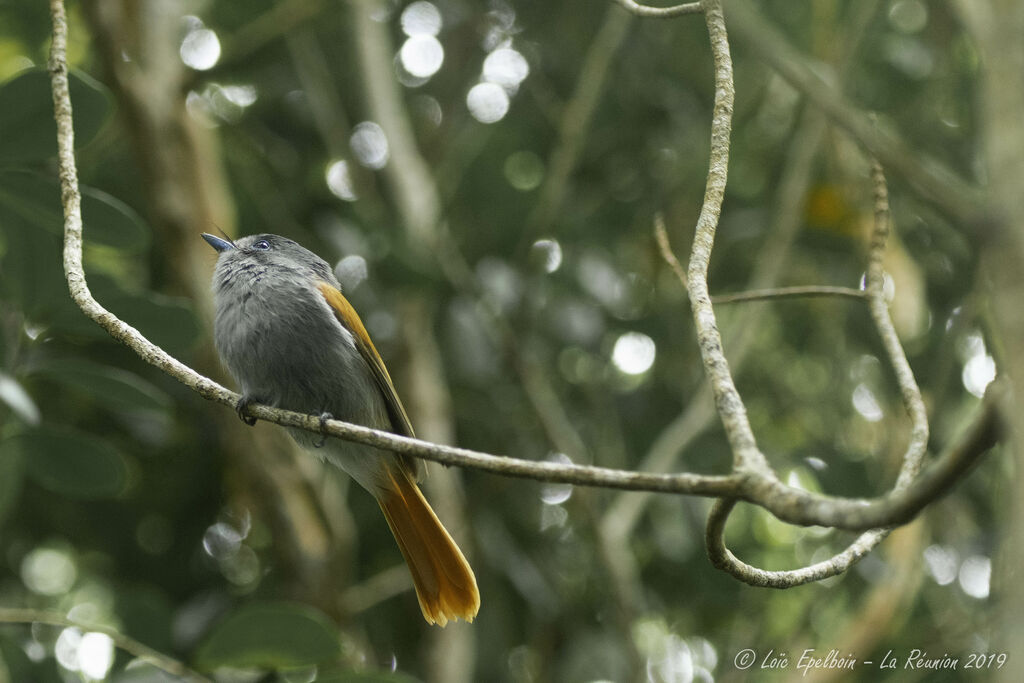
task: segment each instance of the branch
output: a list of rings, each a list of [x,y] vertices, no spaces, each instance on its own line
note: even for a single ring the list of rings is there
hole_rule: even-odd
[[[737,491],[737,477],[690,474],[659,475],[606,468],[509,458],[427,442],[336,420],[328,420],[321,425],[320,417],[253,403],[246,409],[246,415],[285,426],[295,427],[449,465],[472,467],[495,473],[544,481],[624,489],[682,493],[711,496],[726,495]],[[58,161],[62,203],[65,217],[64,267],[71,297],[83,312],[117,340],[130,348],[144,360],[195,391],[205,399],[233,407],[242,397],[176,359],[103,307],[91,294],[83,271],[81,204],[74,153],[71,104],[68,88],[66,54],[66,22],[55,20],[50,66],[58,134]],[[60,8],[63,17],[62,0],[51,0],[51,6]]]
[[[669,7],[661,8],[644,5],[638,3],[633,0],[616,0],[619,4],[628,11],[638,16],[644,17],[667,18],[703,12],[702,2],[691,2]]]
[[[777,192],[778,201],[761,247],[760,257],[755,262],[745,290],[773,289],[786,273],[789,255],[802,224],[800,220],[810,186],[814,162],[826,130],[827,119],[818,109],[805,106],[794,126]],[[709,387],[705,380],[692,394],[685,409],[661,430],[636,469],[644,471],[672,471],[680,453],[712,424],[715,414]],[[841,82],[845,82],[871,20],[875,15],[879,0],[858,3],[857,13],[833,28],[842,44],[837,53],[837,69]],[[652,496],[623,492],[607,507],[602,524],[604,538],[628,539]],[[751,355],[766,310],[756,306],[740,317],[733,317],[731,326],[723,330],[723,337],[729,340],[729,353],[734,373],[738,373]],[[662,228],[659,240],[662,254],[673,268],[685,291],[685,274],[668,245],[667,233]],[[619,553],[620,563],[629,563],[629,555]],[[718,303],[720,297],[712,297],[713,303]]]
[[[709,558],[715,567],[727,572],[744,582],[759,587],[788,588],[831,577],[842,573],[873,550],[890,532],[886,529],[878,529],[865,532],[843,551],[826,560],[794,570],[772,571],[761,569],[741,561],[726,547],[724,539],[725,524],[736,503],[736,499],[719,499],[713,506],[708,518],[705,537]]]
[[[712,303],[717,304],[726,304],[785,298],[836,296],[860,300],[865,299],[867,295],[865,291],[846,287],[832,286],[794,286],[761,290],[751,290],[730,294],[716,295],[712,297]]]
[[[0,608],[0,622],[6,623],[33,624],[37,623],[55,626],[78,629],[84,633],[100,633],[110,638],[117,647],[171,675],[176,677],[201,683],[212,683],[212,681],[189,668],[184,664],[153,649],[109,627],[95,624],[87,624],[69,618],[58,612],[32,609]],[[51,7],[61,2],[61,0],[51,0]],[[61,7],[60,21],[65,21]],[[54,12],[55,21],[58,15]]]
[[[916,480],[927,445],[928,429],[926,410],[917,384],[896,333],[885,301],[883,259],[885,247],[891,230],[887,187],[881,165],[875,160],[872,167],[875,201],[875,223],[871,242],[866,280],[866,295],[872,318],[895,373],[905,406],[912,422],[911,437],[896,484],[889,494],[874,502],[841,500],[808,494],[803,495],[775,480],[765,482],[766,488],[777,490],[771,494],[787,499],[785,506],[803,498],[796,506],[798,514],[812,509],[841,518],[841,523],[824,525],[856,530],[890,526],[895,518],[901,523],[909,520],[926,504],[941,495],[951,482],[959,478],[973,459],[967,449],[949,455],[925,477]],[[709,514],[705,539],[710,559],[715,566],[752,585],[785,588],[833,576],[845,571],[879,544],[889,534],[889,529],[878,528],[865,532],[845,550],[823,562],[792,571],[767,571],[742,562],[729,551],[724,542],[724,526],[736,500],[718,500]],[[988,401],[989,410],[983,412],[975,442],[985,444],[992,425],[988,420],[995,414],[994,401]],[[765,505],[782,520],[800,524],[805,522],[781,516],[777,507]],[[871,523],[871,513],[883,515],[879,523]],[[847,525],[855,519],[859,522],[855,527]],[[913,483],[913,495],[906,495]]]
[[[977,461],[985,453],[1004,437],[1006,431],[998,405],[1009,391],[1000,379],[990,384],[981,407],[957,441],[908,485],[902,486],[903,470],[896,486],[889,494],[871,499],[836,498],[813,493],[787,486],[778,481],[761,484],[752,479],[748,481],[743,499],[763,506],[781,520],[803,526],[819,525],[855,531],[898,525],[908,522],[926,506],[946,493]],[[905,458],[904,469],[908,466]]]
[[[654,222],[655,239],[662,257],[670,267],[685,289],[687,284],[685,270],[676,257],[670,243],[666,228],[663,214],[659,213],[655,215]]]
[[[709,294],[707,277],[712,247],[726,187],[734,93],[731,58],[725,24],[720,0],[707,0],[703,5],[714,62],[715,99],[712,117],[709,168],[703,204],[697,223],[686,280],[701,355],[718,411],[734,456],[734,470],[759,473],[770,478],[775,478],[764,457],[757,448],[744,406],[736,388],[723,350],[721,337]]]

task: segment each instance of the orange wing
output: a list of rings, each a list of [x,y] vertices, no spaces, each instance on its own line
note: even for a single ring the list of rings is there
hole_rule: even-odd
[[[400,459],[406,466],[388,471],[391,487],[374,493],[410,570],[422,613],[428,623],[444,626],[450,621],[460,619],[471,622],[479,610],[480,598],[475,576],[464,556],[426,501],[414,480],[418,467],[409,460]],[[319,283],[318,288],[339,321],[353,336],[357,348],[370,367],[383,396],[395,432],[412,437],[413,429],[384,364],[356,312],[340,291],[328,283]]]
[[[316,285],[342,326],[352,333],[357,348],[369,366],[384,399],[394,432],[409,437],[415,437],[412,425],[395,389],[383,361],[372,342],[361,320],[353,307],[339,290],[325,281]]]

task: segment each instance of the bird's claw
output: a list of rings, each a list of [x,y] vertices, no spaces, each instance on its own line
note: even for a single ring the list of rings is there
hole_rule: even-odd
[[[321,438],[313,444],[314,448],[320,448],[324,446],[328,437],[326,430],[326,422],[331,419],[333,419],[333,415],[328,412],[322,412],[319,418],[321,433]]]
[[[246,410],[250,404],[258,402],[254,398],[245,396],[241,397],[235,405],[235,409],[238,416],[243,422],[249,426],[253,426],[257,421],[256,417],[246,414]]]

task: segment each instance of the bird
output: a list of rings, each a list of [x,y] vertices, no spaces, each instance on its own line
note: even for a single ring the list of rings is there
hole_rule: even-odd
[[[248,425],[256,421],[244,411],[249,404],[256,403],[342,420],[414,438],[414,430],[381,357],[327,262],[292,239],[272,234],[255,234],[232,240],[202,232],[202,238],[219,253],[212,278],[215,346],[223,363],[240,387],[242,396],[235,408]],[[375,497],[409,569],[424,620],[442,627],[458,618],[471,623],[479,611],[480,595],[472,568],[423,495],[417,483],[426,473],[421,460],[362,444],[317,435],[299,428],[286,428],[297,443],[343,470]]]

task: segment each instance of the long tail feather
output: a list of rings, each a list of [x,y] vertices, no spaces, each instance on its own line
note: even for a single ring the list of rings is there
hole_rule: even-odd
[[[427,622],[445,626],[449,620],[462,619],[470,623],[479,611],[480,599],[474,573],[460,550],[432,510],[418,487],[402,469],[390,473],[394,490],[379,493],[378,501],[390,528],[409,567],[422,613]]]

